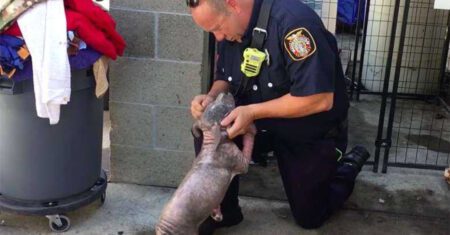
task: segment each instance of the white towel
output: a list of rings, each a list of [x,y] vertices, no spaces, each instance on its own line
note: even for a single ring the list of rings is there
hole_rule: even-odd
[[[18,23],[32,59],[33,78],[37,115],[42,118],[49,118],[51,125],[59,123],[60,111],[60,105],[66,104],[70,101],[71,87],[71,81],[70,66],[67,51],[67,28],[63,0],[48,0],[39,4],[28,10],[18,18]]]

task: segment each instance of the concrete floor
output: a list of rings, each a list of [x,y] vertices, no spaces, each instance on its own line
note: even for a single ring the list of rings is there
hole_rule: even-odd
[[[241,203],[245,219],[241,225],[232,228],[220,230],[217,234],[327,234],[420,234],[446,235],[450,233],[450,202],[448,195],[442,203],[447,203],[447,208],[442,209],[444,214],[422,215],[420,211],[405,213],[402,208],[392,209],[389,205],[391,200],[401,200],[395,196],[384,198],[385,203],[380,203],[377,192],[366,191],[375,194],[367,205],[378,204],[383,208],[355,208],[354,205],[360,203],[354,196],[349,202],[346,208],[331,218],[322,228],[315,230],[304,230],[295,225],[290,214],[289,206],[284,201],[279,201],[245,197],[241,197]],[[95,203],[68,214],[72,222],[72,228],[65,234],[81,234],[86,235],[109,234],[113,235],[130,234],[142,235],[147,234],[154,234],[153,229],[163,206],[173,193],[173,189],[123,184],[109,184],[107,199],[104,205],[100,207],[100,203]],[[0,235],[50,234],[48,227],[48,221],[43,217],[34,217],[22,216],[5,213],[0,213]],[[370,178],[371,173],[367,173],[364,178]],[[435,205],[426,205],[432,207]]]
[[[322,228],[315,230],[304,230],[295,225],[287,203],[283,200],[284,194],[280,182],[276,162],[271,162],[268,167],[252,166],[249,173],[242,178],[241,195],[259,194],[259,198],[242,196],[241,201],[245,219],[239,226],[221,230],[216,234],[411,234],[450,234],[450,186],[444,181],[441,171],[411,170],[391,167],[388,174],[376,174],[371,172],[371,167],[367,165],[359,177],[355,191],[343,210],[331,218]],[[173,193],[174,189],[124,184],[109,183],[106,202],[102,207],[98,202],[68,214],[73,225],[66,234],[109,234],[113,235],[128,234],[153,234],[153,229],[163,206]],[[373,146],[378,120],[379,100],[364,97],[360,103],[353,103],[350,112],[350,121],[354,127],[350,132],[350,146],[357,144],[366,145],[373,153]],[[0,212],[0,235],[50,234],[47,219],[43,217],[24,216]],[[104,150],[103,167],[109,172],[109,113],[105,112]]]

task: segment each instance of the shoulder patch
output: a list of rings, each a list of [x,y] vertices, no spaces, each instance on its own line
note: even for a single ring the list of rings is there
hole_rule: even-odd
[[[285,36],[284,40],[284,44],[285,48],[292,60],[296,61],[300,61],[305,59],[313,54],[316,50],[316,45],[314,40],[312,36],[306,28],[298,28],[291,31]]]

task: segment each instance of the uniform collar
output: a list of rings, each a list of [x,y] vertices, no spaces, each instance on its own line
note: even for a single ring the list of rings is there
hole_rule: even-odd
[[[250,19],[249,24],[242,38],[242,43],[247,44],[249,44],[251,40],[253,30],[257,23],[260,10],[262,3],[263,0],[254,0],[254,1],[251,18]]]

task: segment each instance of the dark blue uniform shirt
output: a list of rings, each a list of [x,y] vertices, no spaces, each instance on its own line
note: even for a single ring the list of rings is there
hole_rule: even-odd
[[[346,117],[349,104],[345,91],[344,77],[338,53],[336,39],[324,26],[318,15],[311,9],[299,0],[275,0],[271,11],[267,30],[268,34],[264,47],[270,54],[270,65],[264,64],[258,78],[249,80],[248,89],[245,96],[235,97],[239,106],[243,105],[262,102],[278,98],[289,93],[293,96],[307,96],[327,92],[334,92],[334,103],[332,110],[300,118],[284,119],[262,119],[255,122],[258,128],[270,131],[283,140],[294,144],[311,142],[324,137],[328,131],[343,121]],[[216,79],[229,82],[231,92],[235,92],[244,76],[239,67],[243,58],[243,51],[250,45],[252,31],[256,24],[258,17],[262,0],[255,0],[249,27],[245,33],[242,43],[223,41],[218,43],[218,55]],[[291,47],[289,43],[293,37],[298,42]]]

